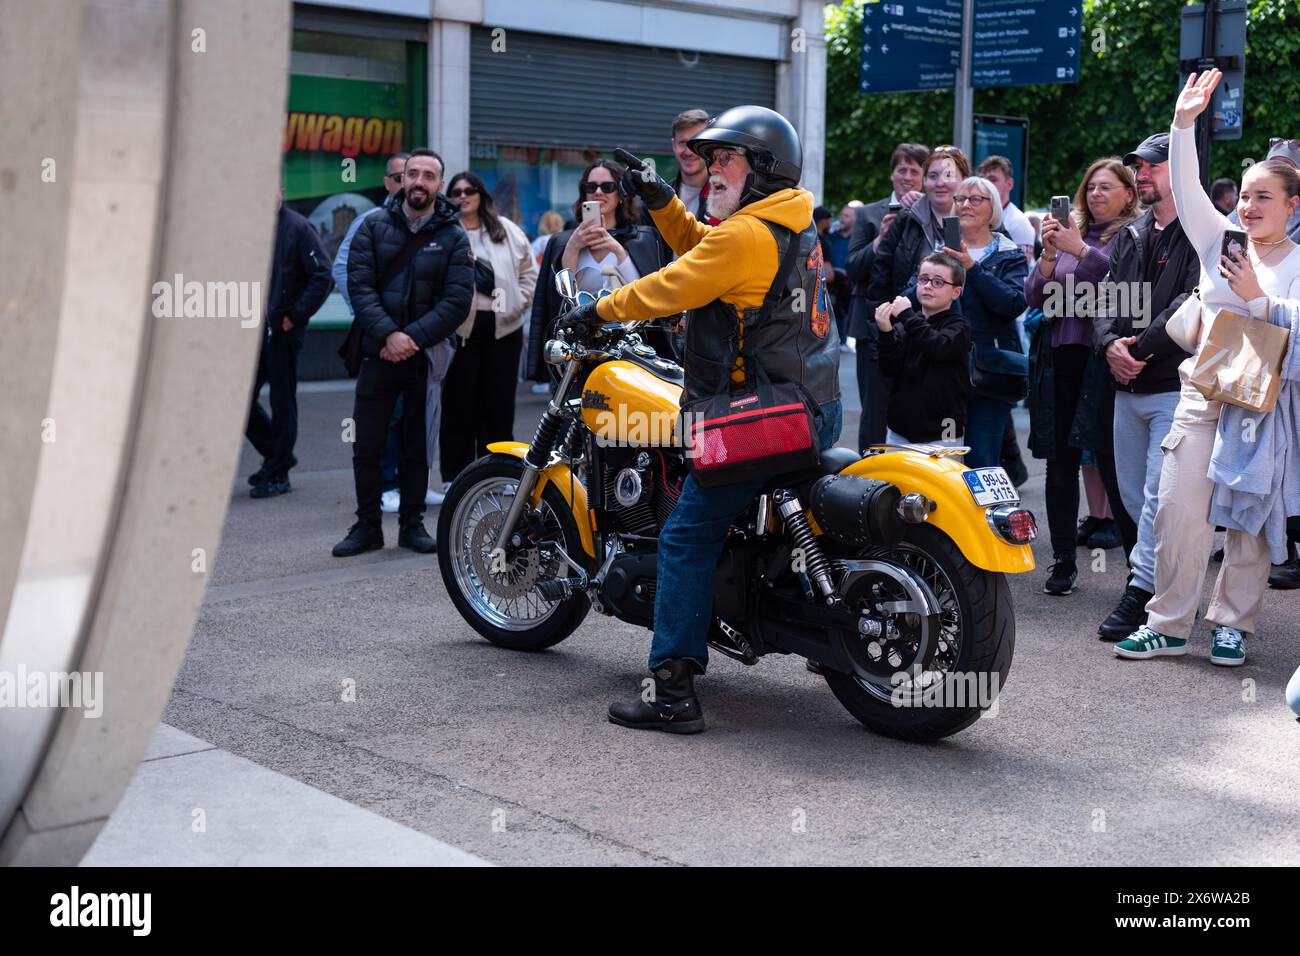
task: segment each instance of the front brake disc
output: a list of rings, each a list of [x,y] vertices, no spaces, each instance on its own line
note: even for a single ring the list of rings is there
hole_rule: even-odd
[[[469,544],[469,557],[472,568],[485,590],[502,598],[518,597],[532,590],[540,575],[541,561],[538,547],[516,548],[508,558],[502,554],[500,562],[494,561],[493,550],[505,517],[505,512],[496,511],[487,513],[475,526]]]

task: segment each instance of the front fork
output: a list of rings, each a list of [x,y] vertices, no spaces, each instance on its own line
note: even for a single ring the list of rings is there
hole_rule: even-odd
[[[546,410],[538,424],[533,438],[523,460],[523,469],[514,498],[501,529],[494,550],[495,555],[504,553],[536,485],[541,472],[550,462],[550,456],[568,420],[562,413],[562,405],[578,369],[579,360],[573,359],[568,362],[568,366]]]

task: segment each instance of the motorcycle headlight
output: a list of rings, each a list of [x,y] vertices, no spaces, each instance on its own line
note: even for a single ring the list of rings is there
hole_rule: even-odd
[[[557,339],[552,339],[547,342],[544,349],[544,356],[546,363],[554,365],[560,365],[564,363],[568,357],[570,352],[569,347],[563,342]]]

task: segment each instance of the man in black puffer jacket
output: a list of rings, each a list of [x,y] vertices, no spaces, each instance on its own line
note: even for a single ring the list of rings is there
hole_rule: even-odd
[[[379,456],[397,397],[402,395],[399,531],[399,546],[430,554],[437,546],[422,524],[428,471],[425,425],[427,362],[424,350],[450,336],[469,314],[474,288],[474,271],[468,238],[457,220],[458,208],[441,194],[444,172],[442,159],[430,149],[414,149],[405,165],[403,187],[386,209],[366,218],[355,234],[348,258],[348,294],[363,333],[363,359],[355,391],[353,460],[358,520],[332,553],[340,558],[383,547],[380,505],[382,479]]]

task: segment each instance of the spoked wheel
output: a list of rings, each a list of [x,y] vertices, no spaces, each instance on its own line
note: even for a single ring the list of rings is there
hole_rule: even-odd
[[[483,458],[458,475],[442,506],[438,523],[439,563],[444,583],[458,611],[473,628],[495,644],[512,649],[539,650],[556,644],[577,629],[590,607],[586,594],[576,590],[567,597],[547,597],[536,587],[539,583],[578,576],[560,554],[560,548],[578,563],[585,563],[576,525],[561,493],[548,484],[534,513],[526,519],[532,543],[494,554],[497,539],[516,492],[523,465],[517,458],[496,455]]]
[[[901,545],[863,554],[865,569],[854,575],[844,599],[864,618],[858,634],[845,635],[845,646],[855,671],[850,674],[826,669],[823,674],[836,698],[864,725],[887,736],[916,741],[936,740],[958,732],[973,723],[998,695],[1007,678],[1014,646],[1014,612],[1004,576],[972,566],[946,535],[931,526],[910,526]]]

